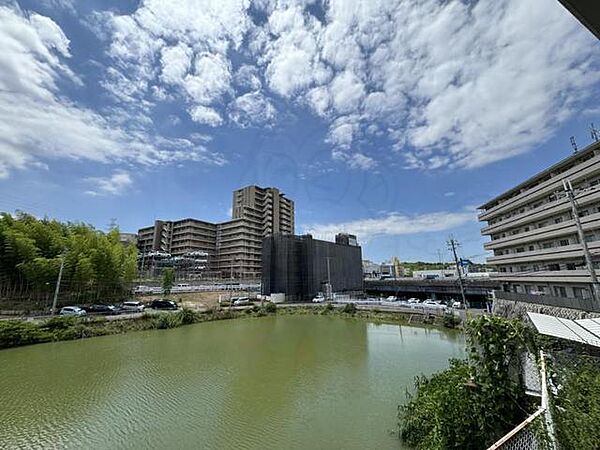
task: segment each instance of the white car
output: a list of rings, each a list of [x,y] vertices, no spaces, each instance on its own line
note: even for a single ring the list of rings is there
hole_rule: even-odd
[[[454,301],[452,304],[452,308],[457,309],[462,309],[462,303],[459,301]]]
[[[243,306],[250,305],[251,303],[249,298],[247,297],[241,297],[233,301],[233,306]]]
[[[398,301],[398,298],[395,296],[388,296],[385,300],[385,301],[390,302],[394,302]]]
[[[141,302],[137,301],[125,301],[127,302],[123,302],[122,309],[126,312],[143,312],[145,309],[145,307]]]
[[[321,303],[325,301],[325,297],[321,295],[318,295],[312,299],[312,302],[315,303]]]
[[[447,307],[444,305],[440,304],[440,303],[430,299],[426,299],[422,304],[424,307],[436,309],[444,309]]]
[[[417,298],[409,298],[408,301],[408,303],[413,304],[419,303],[421,301]]]
[[[59,314],[62,316],[84,316],[87,314],[86,311],[79,307],[75,306],[66,306],[61,309]]]

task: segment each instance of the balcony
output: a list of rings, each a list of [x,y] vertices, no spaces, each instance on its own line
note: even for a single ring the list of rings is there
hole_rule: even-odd
[[[554,224],[541,228],[537,228],[515,235],[511,235],[484,243],[484,249],[489,250],[502,248],[515,245],[519,245],[534,241],[546,240],[563,236],[577,233],[574,220],[566,220],[558,224]],[[600,228],[600,213],[596,213],[580,218],[584,232]]]
[[[516,264],[538,261],[549,261],[580,258],[583,257],[583,250],[580,243],[546,249],[514,253],[487,258],[487,263],[493,265]],[[593,255],[600,255],[600,241],[588,242],[588,247]]]
[[[571,204],[567,198],[562,198],[554,202],[544,204],[535,210],[531,210],[494,224],[485,227],[481,229],[481,234],[484,235],[501,232],[511,228],[542,220],[548,217],[571,210]],[[576,199],[580,208],[582,208],[586,205],[594,202],[600,200],[600,189],[592,189],[594,190],[585,191],[577,195]]]
[[[520,193],[485,211],[478,217],[480,221],[484,221],[490,218],[507,211],[549,194],[557,190],[562,190],[561,180],[564,178],[569,178],[573,184],[590,177],[594,173],[600,171],[600,155],[578,164],[566,171],[556,174],[549,179],[530,188],[526,188]]]

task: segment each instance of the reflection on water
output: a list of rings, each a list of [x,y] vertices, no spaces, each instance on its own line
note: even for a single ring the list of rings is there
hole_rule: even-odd
[[[0,352],[0,448],[66,448],[131,449],[160,448],[252,449],[401,448],[395,435],[397,406],[416,374],[432,372],[446,366],[448,357],[462,357],[464,342],[459,334],[424,328],[373,324],[358,320],[313,316],[293,316],[206,323],[172,330],[144,332],[79,341],[39,345]]]

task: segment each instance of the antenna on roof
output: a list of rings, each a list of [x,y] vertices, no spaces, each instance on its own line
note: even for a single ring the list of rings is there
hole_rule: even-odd
[[[600,135],[599,131],[595,128],[594,123],[591,123],[590,129],[591,137],[594,142],[596,142],[600,141]]]
[[[574,152],[575,154],[578,150],[574,135],[570,137],[570,142],[574,150]]]

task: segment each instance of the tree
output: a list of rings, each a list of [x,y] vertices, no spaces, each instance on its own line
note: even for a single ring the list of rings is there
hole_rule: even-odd
[[[167,295],[169,295],[174,284],[175,278],[175,273],[173,268],[167,268],[163,271],[162,282],[162,286],[163,292]]]
[[[18,285],[19,290],[29,292],[32,297],[46,297],[54,288],[60,263],[63,258],[65,262],[61,290],[64,294],[75,293],[82,302],[86,300],[80,297],[80,293],[87,293],[95,299],[111,300],[115,298],[120,298],[129,291],[136,274],[137,249],[133,246],[123,246],[119,241],[119,233],[116,228],[105,234],[84,223],[64,223],[46,218],[40,219],[22,212],[18,212],[14,215],[4,213],[0,215],[0,291],[3,287],[10,291]]]

